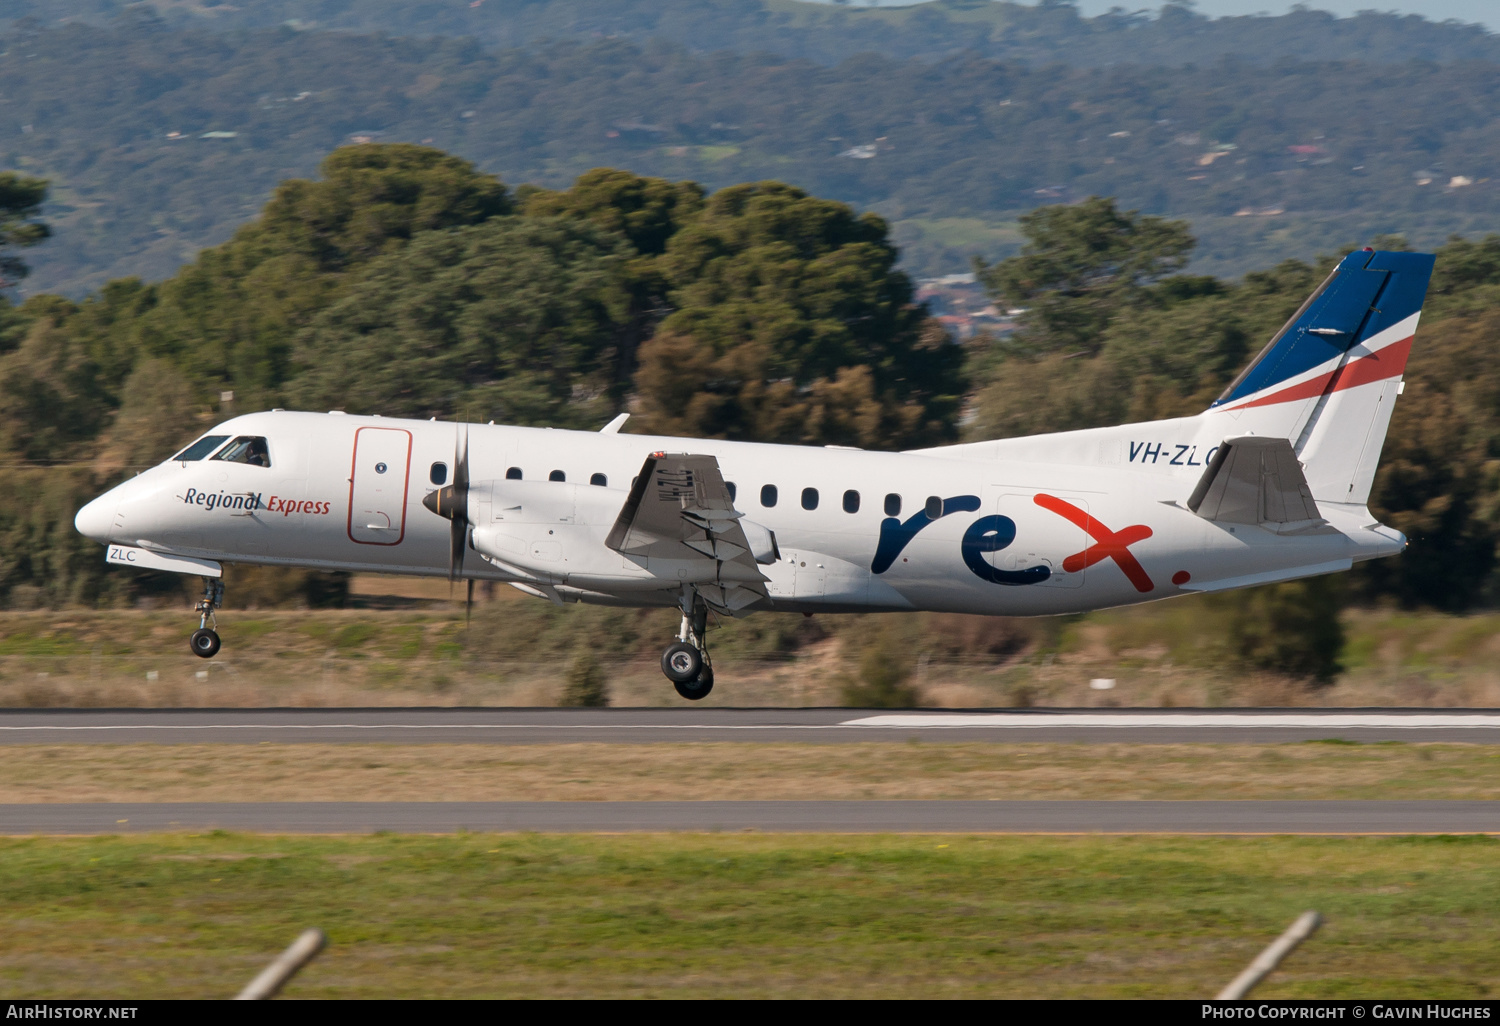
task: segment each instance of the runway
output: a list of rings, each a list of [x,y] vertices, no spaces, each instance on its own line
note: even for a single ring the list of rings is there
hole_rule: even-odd
[[[859,833],[1276,834],[1326,835],[1500,833],[1500,802],[1464,801],[809,801],[575,802],[174,803],[0,804],[0,835],[104,834],[221,829],[282,833],[366,833],[381,830],[415,833],[514,831],[617,833],[650,831]]]
[[[1355,741],[1438,741],[1500,744],[1500,712],[1485,710],[1261,710],[1046,710],[887,712],[844,709],[712,709],[682,708],[554,709],[423,709],[125,710],[0,710],[0,744],[70,744],[450,743],[536,744],[541,743],[778,742],[830,743],[912,741],[1213,743],[1302,741],[1328,739]]]
[[[1304,741],[1454,741],[1500,744],[1500,713],[1483,710],[1038,710],[890,712],[838,709],[423,709],[121,710],[0,711],[0,744],[478,743],[508,745],[547,743],[793,742],[826,744],[911,741],[1213,743]],[[827,801],[104,803],[0,805],[0,834],[75,834],[214,829],[303,833],[506,831],[609,832],[656,831],[1295,834],[1500,833],[1500,801]]]

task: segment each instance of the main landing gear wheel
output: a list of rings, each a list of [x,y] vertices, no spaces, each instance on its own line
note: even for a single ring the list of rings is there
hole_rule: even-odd
[[[678,694],[687,700],[694,701],[703,699],[713,690],[714,676],[712,667],[705,665],[697,679],[689,682],[674,682],[674,686]]]
[[[214,630],[206,628],[194,631],[190,638],[190,644],[194,654],[203,658],[209,658],[213,656],[220,650],[221,640]]]
[[[701,700],[712,691],[714,680],[713,669],[708,655],[706,642],[708,607],[692,588],[685,586],[681,601],[683,616],[677,641],[665,650],[661,662],[663,672],[673,683],[680,696],[691,701]]]
[[[697,647],[689,643],[680,641],[669,646],[664,652],[661,662],[663,672],[677,687],[678,691],[689,697],[683,690],[684,686],[690,685],[697,680],[704,669],[704,662],[702,654]]]

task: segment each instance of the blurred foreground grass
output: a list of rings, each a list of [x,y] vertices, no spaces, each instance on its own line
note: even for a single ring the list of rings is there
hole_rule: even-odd
[[[1079,837],[662,835],[588,836],[520,835],[277,837],[219,834],[0,840],[0,982],[11,997],[210,997],[231,995],[304,927],[324,927],[331,945],[287,990],[287,997],[923,997],[1204,997],[1212,995],[1302,910],[1316,907],[1328,922],[1257,991],[1256,997],[1482,998],[1500,989],[1500,843],[1487,838],[1087,838]]]
[[[1461,616],[1353,609],[1343,613],[1345,672],[1330,686],[1238,668],[1226,657],[1224,611],[1199,597],[1072,617],[1023,619],[935,614],[845,616],[766,614],[722,622],[710,635],[719,680],[706,705],[840,705],[870,646],[883,643],[908,663],[909,683],[922,704],[951,707],[1028,706],[1500,706],[1500,613]],[[221,616],[224,650],[214,660],[198,660],[186,649],[190,617],[180,610],[77,610],[0,613],[0,707],[98,706],[291,706],[552,705],[561,700],[571,659],[586,649],[603,665],[613,705],[680,705],[658,668],[660,651],[677,626],[674,611],[550,605],[500,588],[498,598],[480,604],[466,628],[460,608],[436,603],[422,608],[325,610],[229,610]],[[1094,678],[1116,681],[1107,692],[1089,688]]]

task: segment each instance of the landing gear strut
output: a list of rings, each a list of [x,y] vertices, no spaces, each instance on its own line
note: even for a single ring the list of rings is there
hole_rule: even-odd
[[[200,627],[190,636],[190,646],[194,654],[203,658],[210,658],[220,650],[221,642],[216,630],[217,624],[214,611],[222,605],[224,589],[222,580],[205,578],[204,597],[196,604],[195,611],[200,612]],[[212,621],[213,629],[208,626]]]
[[[714,676],[706,645],[707,605],[690,589],[684,589],[682,604],[683,612],[678,641],[668,647],[661,658],[662,670],[683,698],[695,701],[706,697],[713,688]]]

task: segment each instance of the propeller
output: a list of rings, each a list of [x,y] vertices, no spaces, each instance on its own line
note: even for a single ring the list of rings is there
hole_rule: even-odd
[[[469,492],[468,447],[468,433],[466,424],[462,437],[455,440],[455,466],[453,482],[426,495],[423,499],[423,505],[435,514],[449,519],[451,523],[450,538],[449,578],[451,583],[462,576],[465,551],[467,547],[470,525],[467,517]],[[472,601],[472,580],[469,592]]]

